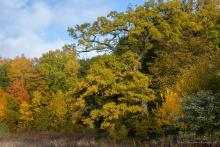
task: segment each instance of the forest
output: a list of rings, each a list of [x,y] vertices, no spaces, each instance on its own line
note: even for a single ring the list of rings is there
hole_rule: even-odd
[[[80,132],[93,131],[99,134],[104,134],[114,140],[123,140],[127,138],[151,139],[164,136],[185,134],[189,135],[214,137],[219,138],[220,134],[220,9],[219,0],[174,0],[166,2],[151,0],[140,6],[129,6],[125,12],[112,11],[106,16],[99,17],[93,22],[80,24],[66,29],[70,36],[75,40],[76,44],[67,44],[63,48],[47,52],[39,58],[28,58],[24,56],[19,56],[13,59],[0,58],[0,134],[7,132],[69,132]],[[102,52],[104,54],[86,59],[79,58],[79,54],[92,51]]]

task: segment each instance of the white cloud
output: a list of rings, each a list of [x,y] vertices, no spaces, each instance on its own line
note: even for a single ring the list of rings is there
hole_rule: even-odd
[[[26,56],[31,57],[40,57],[42,53],[47,52],[47,51],[57,49],[62,47],[66,42],[62,40],[57,40],[53,42],[42,42],[42,40],[37,36],[33,34],[29,35],[31,36],[23,36],[16,38],[8,38],[0,37],[1,47],[1,53],[4,58],[4,56],[9,57],[14,57],[20,55],[24,53]]]
[[[81,23],[85,21],[90,21],[98,16],[107,14],[108,11],[110,11],[111,7],[105,0],[97,0],[93,1],[87,0],[52,0],[47,2],[46,0],[0,0],[0,40],[0,56],[10,57],[14,57],[19,55],[24,54],[29,57],[39,57],[43,53],[49,50],[54,49],[61,48],[64,44],[70,42],[65,38],[58,37],[63,34],[56,33],[55,39],[50,40],[50,27],[58,26],[63,27],[65,32],[68,26],[73,26],[78,23]],[[53,4],[49,5],[48,2],[53,2]]]

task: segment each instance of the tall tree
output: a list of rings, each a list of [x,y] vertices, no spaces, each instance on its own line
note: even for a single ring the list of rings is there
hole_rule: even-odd
[[[25,79],[27,73],[28,74],[33,68],[32,69],[32,64],[31,60],[28,59],[23,56],[22,57],[18,57],[10,61],[9,66],[8,77],[9,75],[10,81],[13,81],[17,79],[23,79],[21,78]]]
[[[156,98],[152,89],[148,88],[150,81],[149,77],[139,72],[137,68],[140,68],[140,63],[137,59],[137,54],[131,52],[127,52],[121,56],[111,55],[105,55],[100,57],[95,61],[91,64],[89,69],[88,74],[81,84],[79,84],[78,93],[82,93],[81,94],[78,99],[82,99],[85,101],[84,116],[84,123],[90,125],[88,126],[107,130],[112,137],[121,138],[125,137],[128,130],[128,134],[133,131],[137,133],[143,132],[148,130],[150,119],[148,110],[152,109],[148,106],[148,102],[152,101]],[[140,130],[140,126],[145,124],[145,129]],[[117,136],[117,133],[121,134],[123,136]],[[142,121],[142,125],[140,125]]]
[[[152,3],[148,2],[145,5],[137,7],[135,10],[129,9],[128,11],[123,13],[113,12],[109,13],[107,17],[99,17],[95,22],[91,23],[85,23],[81,25],[78,25],[74,28],[69,28],[68,30],[71,36],[78,41],[78,46],[82,47],[82,51],[85,52],[95,50],[101,51],[105,50],[109,50],[114,52],[118,52],[130,50],[138,54],[138,59],[141,60],[146,52],[154,46],[158,42],[162,40],[167,40],[167,42],[179,43],[179,38],[181,35],[181,29],[188,26],[183,26],[188,23],[181,23],[186,21],[185,13],[181,11],[182,5],[178,1],[174,1],[167,4],[162,5],[163,9],[160,9],[161,6],[156,6]]]
[[[71,45],[63,47],[63,50],[50,51],[42,56],[39,60],[39,62],[37,66],[37,68],[40,74],[47,80],[48,86],[51,91],[51,92],[55,92],[59,90],[66,91],[67,91],[70,86],[73,85],[74,81],[76,81],[79,67],[79,64],[76,58],[77,58],[77,54],[76,54],[75,50],[73,50]]]

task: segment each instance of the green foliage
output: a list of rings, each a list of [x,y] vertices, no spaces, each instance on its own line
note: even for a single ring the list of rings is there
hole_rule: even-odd
[[[10,131],[12,131],[16,130],[18,126],[16,125],[18,125],[19,115],[19,107],[15,100],[12,96],[8,96],[6,97],[7,99],[7,108],[8,108],[6,112],[5,117],[3,117],[3,121],[8,127]]]
[[[76,81],[78,69],[79,69],[79,64],[77,60],[76,59],[76,55],[75,50],[73,50],[71,45],[67,46],[65,46],[63,50],[61,50],[51,51],[43,55],[39,60],[38,69],[41,74],[46,78],[48,84],[49,90],[53,92],[57,92],[58,90],[67,91],[70,86],[71,88],[72,82],[73,84],[75,80]]]
[[[34,91],[33,93],[33,97],[31,102],[32,108],[33,118],[33,122],[32,122],[34,127],[32,128],[35,128],[37,130],[41,130],[45,131],[48,130],[51,122],[50,121],[49,113],[47,108],[46,107],[46,106],[49,102],[49,98],[45,98],[45,95],[43,98],[43,95],[38,91]]]
[[[9,84],[10,81],[8,75],[8,65],[5,64],[1,65],[0,63],[0,87],[2,88],[6,88]]]
[[[32,128],[38,131],[52,131],[50,130],[54,131],[51,129],[51,125],[52,123],[50,118],[50,114],[47,108],[45,107],[41,107],[43,108],[40,108],[38,112],[35,112],[33,113],[34,119]]]
[[[113,139],[120,140],[128,136],[151,137],[157,134],[166,135],[170,133],[176,133],[181,128],[185,127],[184,123],[188,126],[188,129],[198,134],[210,134],[219,133],[219,129],[213,129],[219,126],[220,61],[219,45],[220,31],[220,12],[218,0],[175,0],[167,2],[160,0],[150,0],[141,6],[129,7],[126,12],[111,12],[105,17],[100,17],[92,23],[83,23],[67,30],[79,45],[65,45],[61,50],[50,51],[38,59],[28,59],[23,56],[12,59],[6,59],[0,58],[0,121],[7,126],[10,131],[23,130],[54,131],[85,131],[89,127],[102,132],[107,132]],[[77,52],[95,51],[107,51],[109,53],[84,60],[77,58]],[[175,120],[176,115],[183,115],[184,122],[178,124]],[[182,101],[181,97],[188,97]]]
[[[183,105],[183,109],[185,113],[184,117],[182,119],[185,123],[186,121],[189,131],[194,132],[197,134],[202,135],[206,134],[207,135],[211,135],[215,133],[219,133],[220,131],[220,94],[218,93],[215,94],[211,91],[199,91],[199,92],[190,96],[186,97],[186,98]]]

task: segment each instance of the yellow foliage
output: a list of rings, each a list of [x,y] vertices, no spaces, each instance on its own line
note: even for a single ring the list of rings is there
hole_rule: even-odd
[[[181,108],[182,102],[181,100],[175,92],[171,90],[167,89],[164,94],[165,101],[164,102],[162,105],[162,107],[157,110],[156,114],[158,119],[157,122],[160,125],[158,126],[169,125],[173,125],[175,123],[174,118],[176,116],[181,114]]]
[[[59,118],[65,118],[66,113],[68,112],[67,107],[66,99],[65,94],[62,93],[62,91],[58,91],[54,96],[54,97],[51,101],[49,105],[49,109],[52,113],[53,111],[53,114]]]
[[[20,115],[19,120],[19,124],[20,128],[26,129],[30,127],[31,123],[29,122],[33,121],[33,117],[30,104],[26,101],[24,101],[19,105],[20,107],[19,111]]]
[[[7,110],[7,106],[6,93],[0,90],[0,118],[2,118],[5,114]]]
[[[84,119],[83,120],[83,124],[84,124],[90,127],[91,128],[95,128],[94,123],[94,121],[92,119],[88,118]]]
[[[42,94],[38,91],[34,91],[36,92],[33,92],[32,105],[34,111],[36,112],[40,112],[40,108],[38,108],[42,105],[42,101],[41,103],[43,96],[42,98]]]
[[[11,61],[9,65],[10,65],[10,69],[8,75],[11,80],[13,80],[17,78],[25,77],[25,75],[29,73],[33,70],[32,63],[30,60],[24,57],[18,57],[20,58],[15,58],[15,59]]]

